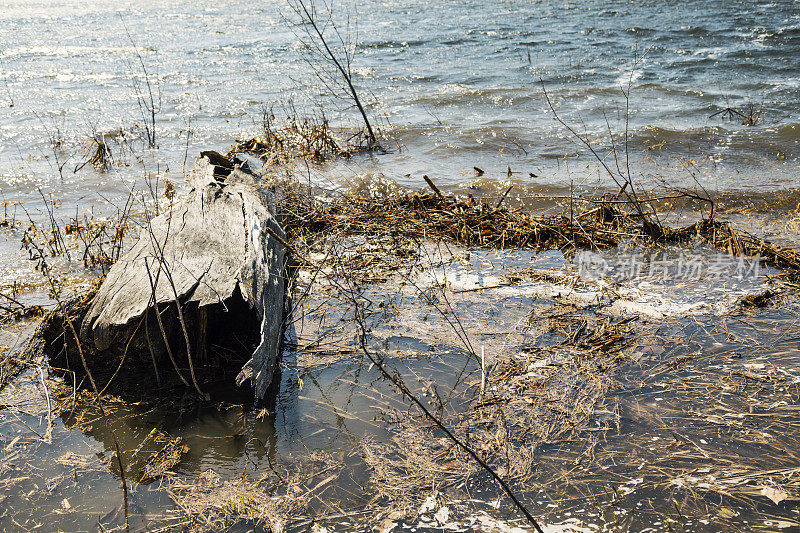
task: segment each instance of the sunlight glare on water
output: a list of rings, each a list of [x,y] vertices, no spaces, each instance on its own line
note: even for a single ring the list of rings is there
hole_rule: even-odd
[[[623,90],[632,81],[630,104],[630,152],[645,183],[683,183],[688,176],[674,167],[684,157],[707,163],[699,180],[710,189],[786,188],[794,185],[800,127],[796,113],[799,89],[795,59],[800,52],[800,18],[794,2],[759,3],[710,1],[672,3],[624,2],[361,2],[335,5],[334,17],[345,28],[348,15],[353,36],[359,43],[352,73],[373,115],[387,117],[390,152],[335,168],[338,178],[375,170],[403,183],[419,187],[419,173],[438,175],[441,184],[470,182],[474,165],[498,179],[510,165],[518,174],[513,178],[551,184],[607,185],[608,179],[562,158],[578,150],[568,133],[553,120],[541,92],[541,78],[561,116],[595,138],[607,137],[607,119],[619,143],[625,127]],[[321,98],[290,23],[294,16],[283,2],[196,2],[190,4],[161,0],[112,5],[105,2],[39,2],[16,0],[0,9],[0,101],[5,111],[0,117],[0,181],[4,198],[29,198],[34,185],[51,189],[62,197],[88,200],[88,191],[121,196],[125,179],[166,168],[179,175],[185,159],[208,147],[224,151],[237,137],[257,133],[261,107],[293,98],[300,109],[312,110],[323,99],[332,123],[356,125],[352,112],[337,113],[346,103]],[[157,96],[158,151],[145,169],[138,154],[114,154],[127,164],[102,175],[86,169],[70,172],[81,162],[80,143],[98,133],[125,131],[133,138],[141,135],[142,120],[133,85],[144,78],[135,50],[139,50]],[[713,115],[729,106],[744,112],[750,102],[764,114],[761,124],[750,127]],[[49,141],[54,135],[66,144],[60,160],[71,158],[61,174]]]

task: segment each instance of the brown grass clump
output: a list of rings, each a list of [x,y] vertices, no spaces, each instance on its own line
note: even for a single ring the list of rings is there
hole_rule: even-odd
[[[95,168],[99,172],[105,172],[112,164],[112,153],[105,137],[101,135],[93,138],[88,143],[86,158],[83,163],[76,167],[75,172],[79,171],[88,164]]]
[[[251,479],[243,473],[240,479],[224,479],[212,470],[203,471],[196,480],[189,482],[174,477],[167,480],[167,490],[172,500],[178,505],[185,520],[182,524],[190,525],[192,531],[219,531],[237,524],[245,523],[260,526],[269,531],[284,531],[289,524],[307,525],[328,515],[341,514],[331,498],[324,497],[343,470],[343,462],[323,452],[315,452],[300,462],[294,463],[289,471],[279,472],[273,470],[262,473],[258,479]]]
[[[350,152],[339,145],[326,119],[319,121],[294,117],[287,118],[282,127],[274,127],[274,115],[269,120],[265,120],[263,134],[257,137],[238,141],[227,153],[228,159],[239,153],[248,153],[260,157],[268,166],[287,163],[296,159],[319,161],[340,157],[350,157]]]
[[[414,512],[429,494],[419,489],[425,487],[453,487],[478,470],[477,464],[471,462],[446,438],[435,439],[421,426],[419,421],[408,420],[398,424],[393,428],[396,436],[392,443],[387,444],[368,441],[362,443],[362,457],[370,470],[370,483],[377,495],[383,499],[388,510]]]

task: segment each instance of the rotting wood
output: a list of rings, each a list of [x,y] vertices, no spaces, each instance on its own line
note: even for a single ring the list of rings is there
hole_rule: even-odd
[[[201,328],[208,306],[223,306],[237,294],[257,313],[260,324],[260,342],[236,378],[237,385],[252,379],[256,399],[263,398],[272,381],[277,365],[282,328],[286,287],[284,233],[270,208],[272,202],[270,194],[257,188],[253,177],[235,168],[223,181],[216,177],[216,168],[205,157],[200,159],[190,178],[191,189],[186,198],[151,220],[132,249],[113,266],[82,321],[81,338],[100,352],[109,349],[122,331],[146,314],[154,299],[157,307],[177,303],[184,307],[194,303],[199,311]],[[201,362],[206,357],[204,343],[190,342],[185,334],[186,363]],[[181,314],[181,330],[186,328]]]

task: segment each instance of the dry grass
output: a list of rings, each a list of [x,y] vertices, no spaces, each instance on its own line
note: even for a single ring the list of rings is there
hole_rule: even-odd
[[[175,477],[167,479],[167,491],[186,519],[183,523],[195,531],[218,531],[242,523],[255,525],[273,532],[284,531],[290,523],[307,524],[333,514],[338,515],[342,514],[333,501],[324,498],[325,492],[342,471],[342,464],[331,456],[320,451],[303,458],[303,462],[290,465],[284,472],[268,471],[251,480],[243,473],[240,479],[224,479],[212,470],[203,471],[195,481],[187,483]],[[317,504],[312,512],[312,503],[316,500]]]
[[[386,198],[366,198],[347,195],[322,201],[295,183],[282,201],[283,221],[289,233],[302,244],[315,241],[314,236],[323,234],[341,237],[356,235],[376,236],[380,235],[417,241],[441,239],[461,245],[500,249],[523,248],[575,250],[610,248],[626,241],[637,240],[643,243],[692,243],[702,241],[736,256],[760,257],[762,263],[784,270],[786,278],[792,279],[800,275],[800,250],[776,245],[732,226],[728,222],[711,219],[703,219],[691,225],[674,229],[649,220],[645,223],[637,210],[622,202],[598,200],[599,206],[576,214],[567,212],[553,216],[537,216],[517,210],[480,203],[471,198],[463,199],[444,196],[436,190],[433,194],[410,193],[393,195]]]
[[[395,436],[391,443],[379,443],[369,440],[362,443],[363,460],[370,470],[370,484],[376,495],[382,499],[382,507],[385,512],[399,511],[413,514],[430,494],[448,487],[453,487],[479,470],[477,466],[469,461],[447,438],[435,438],[428,432],[429,427],[424,420],[407,419],[407,414],[395,413],[399,422],[393,426]]]
[[[764,264],[775,267],[784,271],[783,278],[794,279],[800,275],[800,251],[792,248],[776,245],[743,231],[735,229],[728,222],[712,220],[701,220],[695,224],[670,232],[671,239],[677,241],[689,241],[697,237],[701,237],[712,246],[725,251],[734,256],[740,256],[759,257]]]
[[[360,147],[342,147],[324,117],[318,118],[300,118],[296,113],[284,119],[281,125],[275,125],[275,116],[269,113],[263,122],[263,133],[256,137],[238,141],[227,153],[228,159],[239,153],[248,153],[260,158],[270,167],[298,160],[306,160],[318,162],[341,157],[350,157],[352,151]]]
[[[617,244],[626,235],[625,230],[635,228],[632,217],[611,209],[599,209],[573,219],[563,215],[552,217],[537,217],[510,209],[488,206],[471,201],[426,194],[411,193],[388,198],[384,200],[349,197],[333,202],[317,203],[304,212],[294,209],[295,220],[289,219],[286,225],[301,232],[324,232],[332,231],[352,235],[371,235],[384,234],[401,235],[408,238],[433,240],[444,238],[461,245],[494,248],[535,247],[603,247]]]
[[[48,218],[46,223],[35,221],[28,216],[28,224],[21,238],[22,246],[28,253],[30,261],[36,261],[37,269],[45,273],[48,269],[48,264],[52,258],[63,258],[68,261],[79,260],[85,268],[98,269],[104,274],[121,255],[127,239],[135,228],[133,208],[133,199],[130,195],[125,205],[112,216],[102,218],[98,217],[90,210],[61,222],[55,215],[54,208],[48,205]]]
[[[110,146],[106,141],[105,135],[98,135],[86,142],[86,153],[84,162],[75,168],[75,172],[79,171],[88,164],[94,168],[99,172],[105,172],[113,163],[113,158]]]

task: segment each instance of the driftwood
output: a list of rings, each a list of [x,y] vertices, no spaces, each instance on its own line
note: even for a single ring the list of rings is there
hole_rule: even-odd
[[[199,160],[189,182],[192,188],[187,197],[153,219],[142,231],[139,241],[111,269],[81,323],[80,338],[99,352],[109,349],[143,320],[149,322],[148,335],[165,341],[163,348],[168,352],[177,373],[188,365],[194,387],[200,392],[194,368],[206,358],[205,332],[209,309],[215,308],[214,320],[230,320],[232,324],[213,324],[220,329],[240,327],[233,313],[228,313],[228,302],[244,300],[260,325],[260,341],[236,377],[237,385],[252,379],[256,400],[263,398],[272,381],[278,362],[286,292],[284,234],[271,209],[271,195],[258,189],[252,176],[236,168],[221,172],[219,167],[210,163],[207,156]],[[173,333],[171,342],[161,319],[168,306],[177,311],[172,318]],[[158,320],[153,320],[155,309],[159,309]],[[183,315],[194,310],[194,319]],[[148,347],[154,343],[148,337]]]

